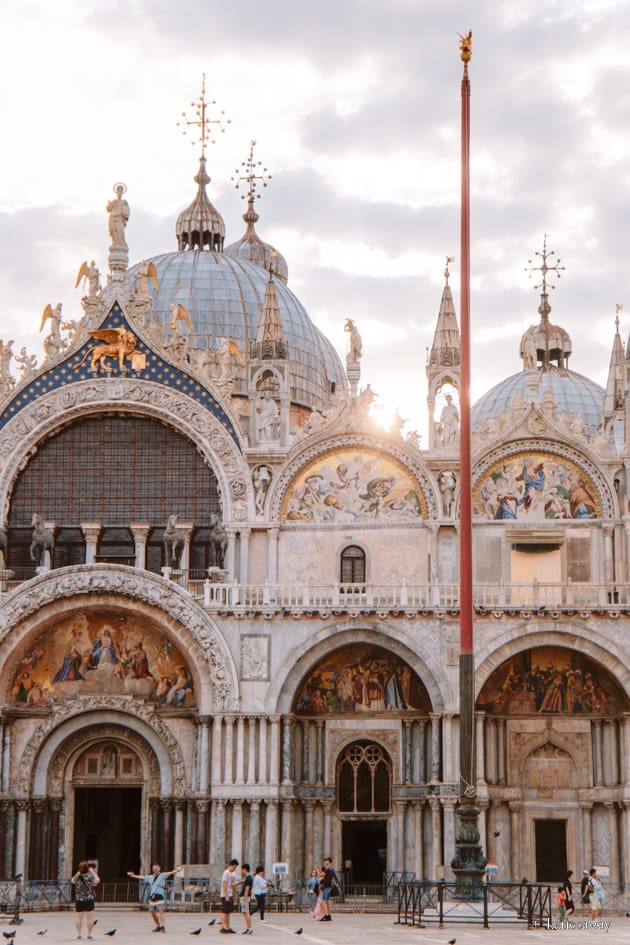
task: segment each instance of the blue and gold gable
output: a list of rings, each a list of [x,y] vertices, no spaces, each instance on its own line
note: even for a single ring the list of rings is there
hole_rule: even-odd
[[[156,352],[129,321],[119,303],[115,302],[99,328],[89,332],[80,347],[73,346],[67,356],[43,369],[14,395],[5,407],[0,418],[0,430],[23,409],[48,393],[87,380],[92,381],[100,377],[115,378],[125,377],[150,381],[184,394],[202,406],[218,420],[240,448],[239,437],[234,425],[219,402],[207,387],[180,367],[172,363]]]

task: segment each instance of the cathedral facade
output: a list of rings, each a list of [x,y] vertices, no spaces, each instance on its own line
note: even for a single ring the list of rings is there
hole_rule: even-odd
[[[427,448],[398,422],[386,433],[372,417],[373,389],[361,383],[362,344],[358,325],[347,319],[348,353],[344,365],[290,288],[286,260],[257,234],[252,179],[244,237],[226,246],[223,219],[208,199],[205,160],[201,160],[195,198],[176,220],[177,248],[130,266],[127,239],[129,207],[121,184],[108,204],[110,247],[105,284],[94,262],[81,266],[82,315],[64,322],[60,305],[43,310],[44,358],[39,365],[22,351],[16,380],[10,341],[1,348],[0,491],[2,502],[0,541],[0,872],[39,880],[68,877],[79,858],[95,858],[105,880],[160,862],[206,864],[214,876],[231,856],[267,867],[285,862],[289,877],[306,876],[328,854],[350,881],[379,884],[385,871],[432,879],[451,876],[458,791],[458,557],[460,337],[447,271],[427,366],[429,431]],[[546,246],[539,320],[522,336],[520,369],[481,398],[472,416],[475,615],[475,769],[483,848],[502,879],[560,880],[566,868],[608,867],[610,884],[626,885],[630,871],[630,731],[629,556],[627,363],[619,332],[614,337],[607,390],[570,370],[571,336],[550,321]]]

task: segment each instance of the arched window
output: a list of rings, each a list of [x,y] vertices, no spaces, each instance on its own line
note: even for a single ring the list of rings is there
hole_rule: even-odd
[[[365,552],[358,545],[350,545],[342,550],[340,561],[340,584],[364,584],[366,579],[366,559]]]
[[[390,808],[391,778],[391,763],[384,750],[378,745],[372,742],[356,742],[346,748],[339,759],[337,767],[337,802],[339,811],[345,813],[365,813],[388,812]]]

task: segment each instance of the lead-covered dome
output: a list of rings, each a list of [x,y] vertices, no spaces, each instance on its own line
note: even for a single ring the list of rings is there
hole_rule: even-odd
[[[508,411],[513,410],[515,405],[527,401],[542,403],[550,397],[555,401],[554,414],[558,414],[565,410],[573,419],[581,415],[585,427],[584,432],[589,435],[595,433],[600,424],[604,400],[604,390],[592,380],[575,372],[551,365],[544,371],[540,371],[534,393],[527,372],[522,371],[513,375],[500,382],[478,400],[472,408],[471,425],[473,430],[482,431],[489,420],[498,417],[504,410]]]
[[[189,343],[192,348],[219,348],[221,338],[234,339],[246,358],[250,356],[251,344],[255,341],[269,274],[260,266],[216,252],[198,250],[167,253],[147,260],[155,266],[159,288],[150,287],[153,302],[150,315],[168,325],[173,317],[168,305],[182,303],[189,312],[195,333]],[[291,401],[316,410],[325,410],[335,389],[345,389],[345,375],[341,361],[329,340],[316,328],[302,304],[287,286],[277,280],[275,285],[279,315],[285,339],[290,369]],[[139,268],[137,264],[130,271],[132,283]]]

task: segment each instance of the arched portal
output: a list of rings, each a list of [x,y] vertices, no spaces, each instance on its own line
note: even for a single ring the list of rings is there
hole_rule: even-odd
[[[367,740],[359,740],[345,747],[337,759],[336,772],[336,804],[342,827],[342,858],[348,881],[352,883],[380,884],[386,867],[387,829],[391,806],[392,766],[390,757],[380,744]]]

